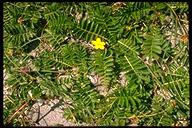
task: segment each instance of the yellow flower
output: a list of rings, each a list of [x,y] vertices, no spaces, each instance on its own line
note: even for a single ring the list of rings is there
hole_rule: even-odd
[[[6,49],[6,54],[10,56],[14,55],[13,54],[13,49],[8,49],[7,51]]]
[[[133,28],[130,26],[126,26],[126,30],[129,31]]]
[[[92,41],[92,46],[93,44],[95,49],[99,49],[104,50],[105,46],[104,48],[105,42],[102,42],[100,38],[97,38],[96,41]]]

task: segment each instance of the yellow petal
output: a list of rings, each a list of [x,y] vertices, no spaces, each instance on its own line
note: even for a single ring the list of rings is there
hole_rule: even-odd
[[[95,45],[95,49],[99,49],[100,47],[97,45]]]
[[[101,42],[101,40],[102,39],[98,38],[97,37],[96,42]]]
[[[102,50],[104,50],[105,47],[102,45],[101,44],[99,48]]]
[[[105,45],[105,42],[100,42],[101,45]]]
[[[92,41],[92,44],[95,45],[97,44],[96,41]]]

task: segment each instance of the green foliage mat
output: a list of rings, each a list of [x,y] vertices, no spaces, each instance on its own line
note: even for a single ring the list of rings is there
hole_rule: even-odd
[[[174,126],[189,125],[189,82],[188,29],[188,4],[184,2],[171,3],[147,2],[118,2],[114,3],[102,2],[83,2],[79,3],[73,2],[57,3],[35,2],[28,3],[26,2],[7,2],[3,4],[3,22],[4,70],[8,78],[4,81],[4,85],[10,89],[9,93],[4,99],[4,107],[3,116],[5,125],[27,125],[25,119],[21,118],[25,109],[29,108],[35,100],[46,97],[49,98],[58,97],[62,98],[65,102],[70,101],[70,105],[64,110],[64,117],[69,120],[75,123],[79,123],[84,122],[90,124],[120,126],[130,125],[153,126],[165,126],[170,125]],[[91,43],[99,38],[105,44],[103,49],[98,49]],[[24,108],[23,103],[28,103]],[[98,47],[100,42],[96,41]]]

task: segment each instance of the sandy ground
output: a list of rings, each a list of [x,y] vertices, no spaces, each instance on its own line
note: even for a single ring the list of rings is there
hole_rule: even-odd
[[[64,104],[59,101],[58,99],[53,99],[55,100],[44,101],[40,100],[33,105],[30,110],[25,112],[29,120],[31,120],[31,123],[36,126],[69,126],[77,126],[77,124],[72,123],[68,121],[64,118],[63,119]]]

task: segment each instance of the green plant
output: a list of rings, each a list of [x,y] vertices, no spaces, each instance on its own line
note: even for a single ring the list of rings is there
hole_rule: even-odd
[[[11,93],[4,98],[4,106],[3,117],[5,125],[24,125],[23,121],[17,116],[23,114],[23,110],[17,111],[23,103],[28,103],[28,107],[36,100],[45,96],[49,98],[59,96],[70,101],[71,103],[64,112],[64,117],[69,120],[78,123],[85,122],[90,124],[103,125],[139,125],[146,126],[189,125],[189,81],[188,30],[187,26],[188,10],[188,4],[184,2],[157,3],[149,2],[118,2],[114,3],[106,2],[94,2],[90,3],[86,2],[46,3],[39,2],[27,3],[15,2],[13,3],[7,2],[3,4],[3,18],[4,24],[3,28],[4,54],[4,69],[9,76],[3,84],[11,89]],[[90,42],[98,38],[105,42],[104,49],[96,49]],[[187,124],[178,124],[181,118],[187,120]]]

